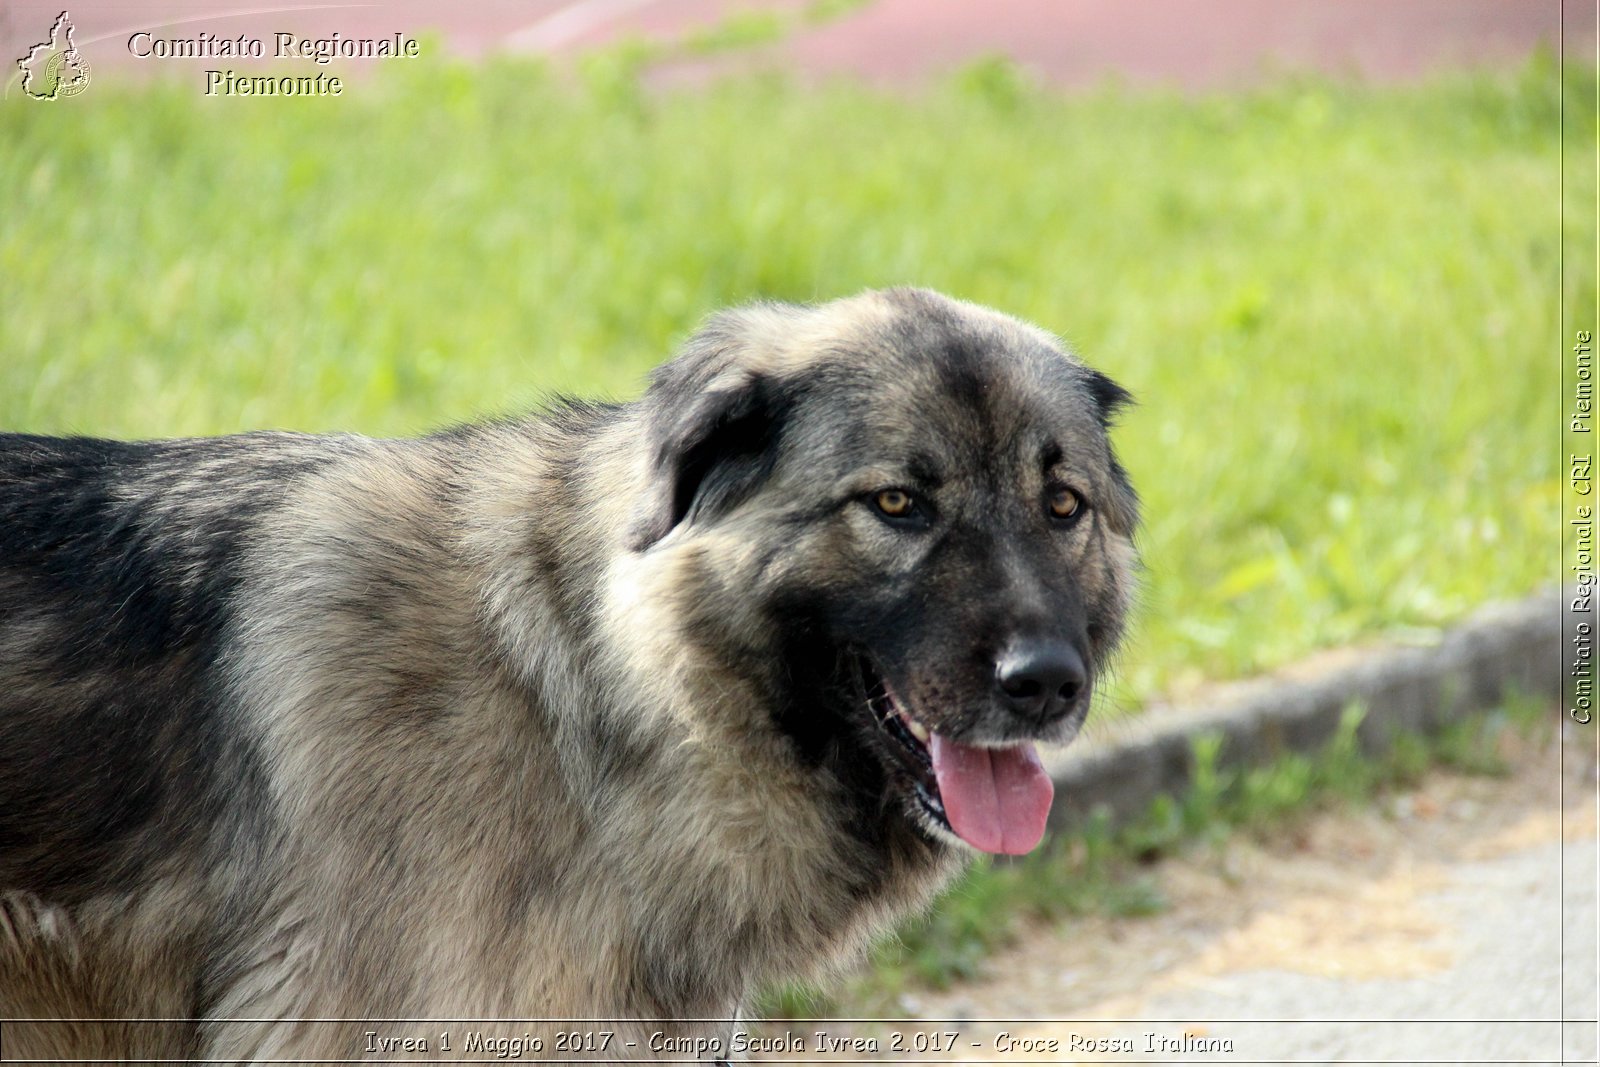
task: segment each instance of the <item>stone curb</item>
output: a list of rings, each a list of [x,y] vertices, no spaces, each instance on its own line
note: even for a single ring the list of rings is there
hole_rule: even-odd
[[[1224,737],[1218,763],[1235,766],[1263,763],[1285,753],[1318,750],[1334,735],[1346,706],[1360,702],[1367,710],[1357,735],[1368,752],[1382,751],[1396,732],[1429,732],[1462,715],[1491,708],[1511,691],[1555,698],[1561,694],[1561,590],[1552,587],[1520,601],[1485,606],[1429,646],[1382,646],[1325,653],[1268,677],[1223,685],[1205,699],[1185,706],[1154,704],[1104,737],[1089,736],[1045,761],[1058,796],[1050,818],[1052,828],[1080,823],[1098,808],[1105,808],[1115,824],[1142,814],[1158,794],[1179,795],[1188,787],[1193,767],[1193,739],[1211,731]]]

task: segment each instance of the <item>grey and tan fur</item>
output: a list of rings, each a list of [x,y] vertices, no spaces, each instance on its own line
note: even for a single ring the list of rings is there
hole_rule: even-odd
[[[633,404],[563,403],[538,416],[397,441],[271,433],[147,444],[0,435],[0,1019],[165,1019],[170,1021],[6,1023],[8,1057],[364,1058],[366,1023],[295,1023],[303,1018],[565,1017],[642,1019],[629,1032],[726,1039],[730,1024],[649,1021],[733,1018],[756,983],[828,967],[927,898],[970,852],[927,798],[933,772],[901,726],[912,721],[996,762],[1023,742],[1071,738],[1122,626],[1134,557],[1135,500],[1105,434],[1123,392],[1034,327],[921,290],[888,290],[817,306],[758,305],[714,316]],[[1045,692],[1004,675],[1043,659]],[[388,1030],[436,1037],[440,1023]]]

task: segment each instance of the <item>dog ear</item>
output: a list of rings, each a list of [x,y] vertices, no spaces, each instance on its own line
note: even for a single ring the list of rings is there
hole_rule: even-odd
[[[1098,371],[1086,368],[1087,374],[1085,385],[1096,405],[1102,425],[1108,428],[1113,424],[1123,408],[1134,404],[1134,398],[1132,394],[1107,376]]]
[[[776,457],[777,437],[784,406],[777,384],[765,376],[751,375],[731,386],[724,381],[711,388],[696,388],[698,375],[684,375],[690,380],[658,380],[651,390],[656,407],[649,428],[653,485],[646,508],[633,529],[632,547],[639,552],[649,548],[685,521],[722,514],[744,499],[770,475]]]
[[[1108,437],[1107,444],[1114,494],[1106,502],[1113,530],[1129,534],[1139,523],[1139,498]],[[1133,394],[1099,371],[1087,367],[1084,385],[1093,400],[1102,428],[1109,431],[1123,409],[1136,403]]]

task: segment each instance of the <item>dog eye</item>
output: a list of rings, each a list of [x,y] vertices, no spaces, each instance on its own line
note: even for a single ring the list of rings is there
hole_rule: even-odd
[[[1050,496],[1048,505],[1051,515],[1058,520],[1070,520],[1078,516],[1084,506],[1082,499],[1074,490],[1066,487],[1061,487],[1054,490]]]
[[[873,499],[874,505],[882,514],[891,518],[907,518],[914,512],[915,502],[909,493],[898,489],[889,489],[878,492]]]

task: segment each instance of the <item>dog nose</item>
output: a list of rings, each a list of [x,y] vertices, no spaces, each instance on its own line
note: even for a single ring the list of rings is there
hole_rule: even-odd
[[[1079,652],[1066,642],[1030,642],[1016,645],[1001,655],[996,666],[996,681],[1003,703],[1018,714],[1046,724],[1068,713],[1087,682],[1087,670]]]

